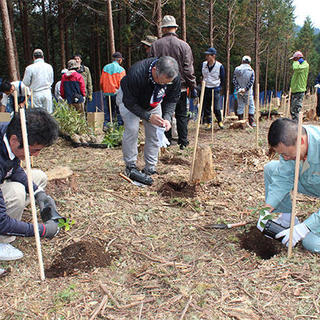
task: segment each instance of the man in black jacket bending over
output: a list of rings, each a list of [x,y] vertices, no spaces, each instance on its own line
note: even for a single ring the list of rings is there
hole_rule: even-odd
[[[15,236],[21,236],[30,237],[34,236],[33,224],[20,221],[25,207],[28,202],[27,198],[28,188],[27,175],[20,165],[20,160],[25,160],[20,119],[19,113],[16,113],[9,124],[0,124],[0,260],[15,260],[23,257],[23,253],[9,243],[15,240]],[[58,136],[58,126],[56,122],[49,113],[41,108],[26,109],[26,117],[29,147],[30,156],[37,156],[44,147],[49,146],[55,141]],[[32,170],[36,202],[40,205],[40,209],[46,207],[55,207],[54,200],[50,197],[46,195],[43,189],[46,185],[47,178],[43,171],[37,170]],[[43,224],[39,224],[39,232],[41,237],[52,238],[58,233],[58,223],[52,220],[48,220]]]
[[[125,129],[122,142],[123,157],[126,165],[126,174],[132,179],[145,184],[151,185],[153,181],[150,175],[156,173],[156,165],[158,160],[159,142],[159,128],[164,128],[167,132],[171,127],[171,118],[180,95],[180,81],[178,65],[176,61],[172,57],[164,56],[160,58],[151,58],[140,61],[134,64],[129,70],[126,76],[122,79],[117,97],[117,101],[124,124]],[[139,122],[142,118],[145,129],[145,141],[144,154],[145,166],[141,173],[137,168],[136,164],[138,152],[137,145],[138,140]],[[161,111],[161,103],[164,97],[166,97],[166,107]]]

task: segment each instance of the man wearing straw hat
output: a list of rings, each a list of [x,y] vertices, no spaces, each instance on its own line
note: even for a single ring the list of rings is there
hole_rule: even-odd
[[[24,152],[21,125],[19,113],[16,113],[9,124],[1,124],[0,127],[0,224],[0,259],[5,261],[21,259],[24,253],[10,244],[18,236],[31,237],[35,235],[32,223],[22,222],[21,219],[25,206],[29,203],[28,195],[28,186],[27,177],[25,172],[20,165],[20,160],[24,160]],[[26,109],[26,118],[28,137],[30,156],[37,156],[44,147],[49,146],[55,141],[58,136],[58,125],[54,119],[44,110],[40,108]],[[41,210],[45,208],[55,208],[55,204],[53,199],[45,194],[44,189],[47,179],[45,173],[39,170],[32,170],[35,195],[36,200]],[[43,224],[39,224],[39,232],[41,237],[45,237],[51,239],[56,235],[59,229],[56,221],[49,219]]]
[[[277,234],[276,238],[284,237],[282,243],[288,245],[290,226],[290,219],[292,208],[290,193],[293,189],[294,185],[295,169],[295,164],[298,130],[298,123],[294,120],[285,118],[281,118],[274,121],[270,127],[268,135],[268,141],[271,148],[280,155],[280,160],[274,160],[265,165],[264,170],[265,194],[266,207],[269,207],[272,213],[282,213],[275,221],[279,223],[287,229]],[[307,195],[320,198],[320,127],[310,125],[302,126],[299,179],[298,184],[298,192]],[[293,246],[301,240],[304,248],[313,252],[320,253],[320,210],[313,214],[301,223],[296,219],[293,231]],[[258,224],[264,219],[260,217],[257,227],[262,231],[262,227]]]

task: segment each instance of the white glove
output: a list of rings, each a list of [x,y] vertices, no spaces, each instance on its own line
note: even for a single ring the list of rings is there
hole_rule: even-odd
[[[272,219],[272,216],[269,211],[265,210],[264,209],[264,214],[260,214],[259,219],[257,223],[257,227],[262,233],[264,229],[264,227],[265,225],[268,220]]]
[[[310,231],[307,226],[303,223],[301,223],[296,225],[295,225],[293,229],[292,244],[293,247],[301,240],[305,238],[306,236]],[[289,240],[290,228],[277,233],[275,237],[277,239],[283,237],[285,237],[282,239],[282,243],[288,247],[289,243]]]
[[[246,90],[244,88],[240,88],[238,91],[238,94],[243,95],[244,94]]]
[[[165,132],[165,128],[163,127],[157,127],[157,131],[156,132],[158,140],[158,147],[165,147],[165,148],[170,145],[170,143],[166,137],[164,133]]]
[[[320,88],[320,84],[316,84],[314,87],[316,88]]]
[[[273,221],[279,224],[283,227],[286,228],[290,228],[291,218],[291,213],[281,213],[277,218],[273,219]],[[295,225],[299,224],[299,220],[296,216],[295,219]]]

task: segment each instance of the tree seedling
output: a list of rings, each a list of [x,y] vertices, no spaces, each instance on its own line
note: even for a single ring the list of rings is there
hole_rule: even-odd
[[[270,213],[269,210],[271,208],[267,207],[259,207],[255,208],[251,208],[253,209],[252,214],[256,214],[258,213],[261,218],[260,221],[260,225],[263,229],[265,226],[266,221],[271,220],[275,218],[276,214]]]
[[[76,223],[75,222],[74,220],[70,220],[69,218],[66,218],[66,220],[63,219],[59,219],[58,222],[58,227],[60,228],[64,228],[65,231],[69,231],[72,225]]]

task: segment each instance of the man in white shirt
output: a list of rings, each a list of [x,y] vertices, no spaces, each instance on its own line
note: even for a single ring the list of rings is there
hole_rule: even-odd
[[[3,96],[1,102],[1,103],[5,108],[6,109],[3,111],[10,112],[14,111],[14,107],[13,94],[16,90],[17,93],[18,103],[21,107],[25,105],[25,96],[27,92],[27,99],[30,95],[30,91],[29,88],[24,85],[22,81],[16,81],[10,82],[7,80],[3,80],[0,86],[0,91],[3,92]]]
[[[53,104],[52,100],[51,87],[54,81],[53,70],[52,66],[44,61],[44,57],[42,49],[35,49],[33,53],[33,58],[34,62],[26,68],[25,73],[23,79],[23,83],[31,89],[33,93],[33,97],[34,107],[44,108],[46,110],[50,113],[54,112],[53,111]]]

